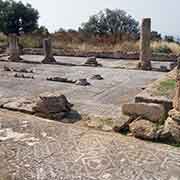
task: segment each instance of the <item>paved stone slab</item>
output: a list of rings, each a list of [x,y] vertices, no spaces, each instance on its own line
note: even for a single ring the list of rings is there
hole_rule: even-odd
[[[57,180],[61,179],[66,180],[108,180],[180,180],[180,149],[164,145],[145,142],[113,133],[104,133],[84,128],[80,128],[74,125],[67,125],[24,114],[4,110],[0,110],[0,179],[15,179],[38,180]]]
[[[122,69],[124,68],[133,69],[137,68],[138,60],[129,60],[111,59],[103,59],[99,58],[97,59],[98,63],[99,63],[103,65],[103,67],[109,68]],[[58,56],[54,56],[58,64],[59,63],[66,63],[70,65],[81,65],[85,63],[87,59],[88,58],[82,57],[72,57]],[[40,63],[43,59],[44,57],[40,55],[23,55],[22,58],[27,61],[38,62]],[[154,61],[152,61],[152,67],[156,69],[160,69],[161,66],[166,66],[169,70],[171,69],[170,66],[172,62],[173,61],[168,62]],[[3,56],[1,59],[7,60],[8,58],[9,57]]]
[[[115,69],[127,68],[132,69],[136,68],[139,61],[135,60],[129,60],[111,59],[105,59],[97,58],[98,63],[102,64],[104,66],[102,67],[111,68],[117,68]],[[58,62],[73,64],[77,65],[81,65],[85,63],[87,59],[88,58],[80,57],[69,57],[59,56],[55,56],[55,58],[57,61]],[[43,56],[37,55],[25,55],[24,54],[23,59],[36,62],[41,62],[41,61],[43,58]],[[155,68],[159,69],[161,65],[168,67],[166,68],[170,69],[170,64],[173,62],[164,62],[152,61],[152,67]]]
[[[47,91],[50,92],[59,91],[64,94],[65,94],[69,101],[75,105],[74,108],[79,112],[84,114],[85,113],[92,115],[97,115],[107,117],[118,117],[120,109],[121,104],[126,103],[133,101],[135,96],[142,91],[142,89],[155,80],[161,77],[165,73],[155,72],[147,72],[139,71],[114,68],[102,67],[93,68],[95,67],[67,66],[52,65],[40,64],[27,64],[23,63],[1,62],[0,65],[0,103],[2,98],[23,97],[34,97],[39,96],[39,94]],[[2,70],[5,65],[11,67],[15,68],[19,68],[19,67],[33,70],[33,75],[35,79],[14,78],[14,72],[6,72]],[[91,85],[86,87],[78,86],[74,84],[46,81],[48,80],[45,79],[49,77],[63,77],[74,80],[86,78]],[[104,80],[100,81],[96,80],[92,80],[91,77],[96,74],[99,74],[103,76]],[[39,61],[40,56],[37,57],[36,63]],[[27,57],[31,58],[32,56],[27,56]],[[75,57],[74,62],[77,61]],[[27,74],[30,76],[32,75],[29,73]]]

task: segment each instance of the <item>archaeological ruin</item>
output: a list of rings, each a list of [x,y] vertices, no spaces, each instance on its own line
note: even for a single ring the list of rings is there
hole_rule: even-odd
[[[45,57],[42,61],[42,63],[49,64],[56,63],[56,61],[54,57],[53,58],[52,50],[52,46],[51,39],[49,38],[45,39],[44,38],[43,45],[44,53]]]
[[[12,33],[9,38],[9,54],[0,56],[0,172],[0,180],[68,180],[180,180],[180,153],[179,149],[180,141],[180,60],[177,55],[153,54],[150,47],[151,33],[151,18],[143,18],[141,28],[140,53],[135,52],[102,54],[98,53],[74,54],[65,54],[65,50],[54,49],[53,39],[45,37],[43,41],[43,48],[26,48],[22,50],[23,54],[19,52],[18,38]]]
[[[149,18],[144,18],[142,21],[141,27],[140,38],[140,59],[139,68],[143,70],[150,70],[152,69],[151,62],[151,50],[150,46],[151,34],[151,19]]]
[[[11,61],[18,61],[22,60],[20,56],[20,51],[18,43],[18,39],[16,34],[10,34],[9,37],[9,58],[7,58]]]

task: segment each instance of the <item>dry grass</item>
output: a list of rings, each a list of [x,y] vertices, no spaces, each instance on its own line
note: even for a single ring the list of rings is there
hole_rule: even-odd
[[[164,51],[168,51],[168,48],[171,52],[172,53],[177,55],[180,54],[180,45],[178,43],[172,42],[158,41],[158,42],[156,41],[154,42],[153,43],[152,41],[151,46],[154,52],[155,51],[162,50],[162,52],[164,48]]]
[[[116,45],[108,44],[101,44],[103,43],[97,44],[91,44],[83,42],[84,43],[71,43],[61,42],[56,41],[54,42],[53,43],[53,47],[57,49],[61,48],[66,49],[70,49],[75,51],[90,52],[119,52],[117,51],[123,52],[127,52],[138,51],[139,49],[139,42],[135,42],[127,41],[120,43],[114,44]]]
[[[41,38],[30,36],[23,36],[19,39],[21,40],[19,41],[22,46],[22,47],[31,48],[37,48],[42,47],[42,42]]]
[[[72,36],[72,37],[68,39],[69,38],[63,36],[59,37],[55,35],[51,35],[53,36],[53,47],[57,49],[63,49],[72,51],[77,52],[138,52],[139,50],[139,41],[135,41],[131,40],[132,41],[127,41],[118,42],[115,44],[110,43],[109,41],[99,42],[97,40],[93,39],[90,41],[81,41],[81,39],[76,36]],[[180,44],[173,42],[158,41],[155,41],[151,42],[151,47],[153,51],[153,52],[162,53],[172,53],[178,55],[180,54]],[[20,38],[20,43],[23,47],[28,48],[41,48],[42,46],[42,37],[33,35],[27,35]],[[0,45],[8,44],[7,43],[7,37],[0,33]]]
[[[139,41],[126,41],[117,43],[113,45],[111,44],[101,44],[103,43],[97,44],[90,44],[85,42],[81,43],[73,43],[66,42],[57,41],[53,42],[53,47],[58,49],[61,48],[66,49],[70,49],[74,51],[91,52],[138,52],[139,50]],[[172,53],[178,55],[180,54],[180,45],[174,42],[168,43],[170,42],[158,41],[154,41],[152,42],[151,43],[151,47],[153,52],[162,53]]]
[[[116,52],[118,51],[125,52],[139,51],[139,41],[133,42],[135,41],[124,41],[126,42],[119,43],[113,46],[113,51]]]

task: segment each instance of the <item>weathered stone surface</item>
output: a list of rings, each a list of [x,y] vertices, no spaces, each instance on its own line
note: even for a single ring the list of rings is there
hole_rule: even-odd
[[[169,117],[166,121],[165,124],[164,129],[166,132],[170,132],[173,140],[177,143],[180,143],[180,59],[179,57],[177,62],[176,79],[176,91],[175,96],[173,101],[173,105],[174,109],[170,111],[169,112]]]
[[[167,67],[168,66],[161,65],[160,67],[160,71],[163,72],[168,72],[169,71]]]
[[[17,73],[13,76],[16,78],[29,79],[34,79],[34,76],[26,76],[28,75],[20,74]]]
[[[113,128],[115,132],[123,132],[128,130],[129,129],[129,125],[132,121],[134,119],[130,117],[123,114],[120,114],[119,118],[115,119],[113,124]]]
[[[145,70],[150,70],[152,69],[151,62],[151,50],[150,46],[151,34],[151,19],[149,18],[144,18],[142,21],[141,30],[140,47],[140,61],[139,65],[138,65],[140,69]]]
[[[161,77],[157,80],[151,84],[143,91],[137,95],[136,94],[135,101],[137,103],[152,103],[159,104],[163,105],[166,111],[167,112],[168,112],[173,109],[173,98],[175,94],[175,88],[170,87],[164,90],[164,92],[161,91],[162,88],[160,87],[163,87],[162,83],[171,81],[173,82],[176,78],[176,72],[175,70],[168,73],[164,76]]]
[[[49,81],[61,82],[66,83],[76,83],[76,80],[71,80],[67,78],[57,77],[51,77],[46,79]]]
[[[176,142],[176,143],[180,143],[180,122],[178,122],[170,117],[165,121],[164,131],[165,131],[170,133],[172,137],[172,140]]]
[[[41,116],[50,118],[58,120],[61,120],[66,114],[67,113],[71,111],[72,104],[70,104],[65,96],[61,94],[55,94],[45,93],[41,95],[40,95],[39,99],[36,104],[33,108],[36,114]]]
[[[162,105],[150,103],[130,103],[128,104],[124,104],[122,107],[122,112],[127,115],[134,116],[132,115],[141,116],[143,118],[147,119],[153,122],[157,122],[161,121],[165,114],[165,111]]]
[[[5,66],[3,67],[4,71],[8,71],[6,72],[10,71],[9,72],[13,71],[11,72],[25,73],[34,73],[34,71],[33,70],[29,70],[25,68],[19,68],[21,69],[17,68],[19,69],[8,67],[9,66]]]
[[[98,75],[93,75],[91,79],[96,80],[103,80],[104,79],[101,75],[97,74]]]
[[[52,49],[51,39],[49,37],[48,39],[44,39],[43,44],[45,58],[44,59],[42,62],[42,63],[47,64],[51,64],[56,63],[56,61],[54,57],[53,58]]]
[[[175,96],[173,100],[173,106],[175,110],[180,111],[180,59],[179,57],[177,63],[176,78],[176,91]]]
[[[100,65],[96,59],[96,57],[91,57],[87,59],[84,65],[89,66],[98,67],[96,66],[101,66],[101,63]]]
[[[5,99],[1,106],[6,109],[12,110],[14,111],[18,111],[30,114],[33,114],[34,112],[33,108],[35,104],[35,101],[34,103],[33,99],[20,97],[18,98],[14,98],[7,100],[9,99]]]
[[[177,66],[177,62],[173,62],[169,65],[170,69],[171,70],[172,70]]]
[[[174,109],[170,111],[169,111],[168,115],[169,113],[169,117],[170,117],[174,120],[180,123],[180,111],[178,111]]]
[[[96,119],[91,120],[91,119],[87,121],[86,124],[89,128],[102,128],[103,124],[103,122]]]
[[[130,127],[130,131],[133,135],[134,136],[137,138],[143,139],[146,140],[156,140],[157,136],[157,129],[155,124],[151,122],[144,119],[141,119],[133,122],[129,125]]]
[[[80,79],[78,80],[77,80],[75,84],[77,85],[86,86],[90,85],[90,83],[86,80],[88,79]]]
[[[25,68],[15,69],[17,68],[12,68],[13,73],[14,72],[23,73],[34,73],[34,71],[33,70],[29,70]]]
[[[164,125],[163,125],[159,127],[158,126],[157,135],[157,140],[161,142],[172,143],[172,137],[171,132],[166,129],[164,129]]]
[[[1,159],[0,164],[0,174],[3,180],[12,179],[22,180],[26,179],[31,180],[36,180],[40,179],[45,180],[179,180],[180,174],[180,168],[179,164],[180,160],[180,152],[178,148],[176,148],[158,143],[144,142],[140,140],[115,133],[107,133],[80,127],[73,125],[66,125],[59,122],[49,121],[45,119],[21,113],[2,110],[0,110],[0,155]]]
[[[11,67],[5,66],[3,67],[4,71],[5,71],[9,72],[13,70],[10,68]]]
[[[147,86],[149,83],[156,79],[161,77],[164,74],[160,72],[152,72],[134,71],[114,69],[109,66],[100,68],[91,68],[84,66],[80,66],[74,67],[54,65],[36,64],[37,62],[41,62],[43,56],[32,56],[26,55],[22,58],[30,62],[36,62],[31,64],[29,63],[20,63],[0,62],[0,69],[3,69],[4,65],[15,68],[21,68],[32,69],[36,72],[33,76],[36,78],[34,80],[28,79],[24,79],[12,78],[13,74],[7,72],[1,71],[1,75],[0,82],[1,85],[0,92],[1,97],[6,97],[31,96],[36,97],[40,94],[44,92],[50,92],[59,91],[69,98],[69,100],[75,104],[75,109],[81,114],[87,114],[91,116],[97,115],[102,116],[106,118],[119,118],[119,111],[121,104],[133,101],[135,95],[142,91],[141,87]],[[87,87],[66,83],[62,83],[46,81],[46,77],[66,77],[70,79],[88,78],[95,74],[100,74],[106,79],[101,81],[96,81],[88,80],[92,85]],[[66,62],[71,63],[76,62],[82,64],[85,58],[61,57],[56,57],[58,62]],[[120,61],[107,59],[108,60],[104,60],[103,64],[106,63],[112,65],[117,62],[118,63]],[[126,61],[128,63],[132,61]]]
[[[112,126],[108,125],[103,125],[102,130],[106,132],[109,132],[113,130]]]
[[[23,59],[21,58],[20,57],[20,53],[18,43],[18,39],[16,34],[10,34],[9,37],[9,58],[7,58],[11,61],[20,61]]]
[[[135,51],[136,52],[118,52],[120,51],[114,52],[87,52],[81,51],[79,50],[75,52],[73,49],[53,49],[53,54],[57,56],[66,56],[79,57],[83,57],[94,56],[98,58],[120,59],[131,60],[139,60],[140,53]],[[152,55],[151,60],[156,61],[168,62],[172,62],[177,60],[177,56],[175,54],[157,53],[152,53]],[[43,49],[39,48],[24,48],[23,51],[24,54],[33,55],[43,55]]]

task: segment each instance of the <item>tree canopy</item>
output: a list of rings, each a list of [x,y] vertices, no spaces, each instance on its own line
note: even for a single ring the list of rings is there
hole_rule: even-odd
[[[112,35],[118,33],[138,33],[139,31],[139,23],[130,15],[125,12],[125,11],[118,9],[114,10],[106,9],[104,11],[100,11],[99,13],[94,15],[89,18],[88,22],[82,24],[80,30],[87,33],[100,34],[100,35],[107,34]]]
[[[29,4],[24,5],[21,1],[17,2],[16,2],[12,0],[4,0],[6,1],[0,0],[0,31],[7,35],[11,33],[15,33],[18,35],[21,33],[26,33],[34,31],[38,26],[39,13],[38,12],[36,9],[32,8],[33,7]]]

